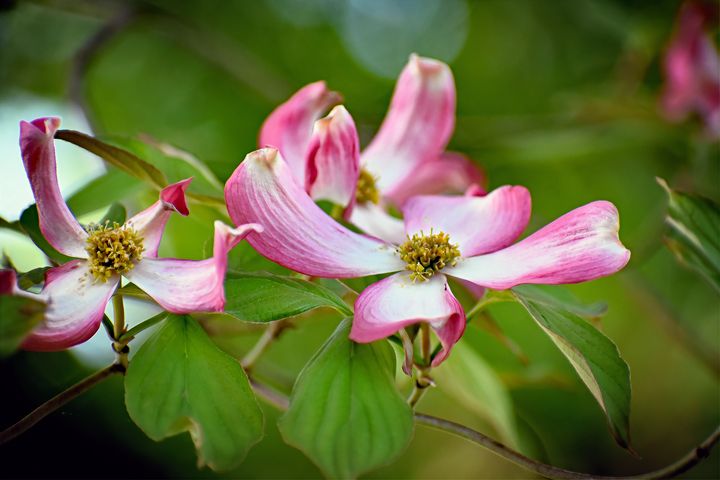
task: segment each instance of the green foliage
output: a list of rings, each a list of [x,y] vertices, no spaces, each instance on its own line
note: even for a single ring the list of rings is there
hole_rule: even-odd
[[[110,167],[107,173],[92,180],[79,190],[67,199],[67,204],[76,215],[81,216],[94,211],[103,206],[112,204],[113,202],[118,201],[138,192],[143,188],[143,184],[136,178],[114,167]]]
[[[42,321],[46,306],[44,302],[19,296],[4,295],[0,295],[0,358],[4,358],[15,352],[29,333]]]
[[[389,344],[385,341],[368,344],[357,344],[348,339],[351,323],[349,319],[342,322],[331,337],[303,369],[294,387],[288,412],[279,420],[279,428],[286,442],[303,451],[331,478],[353,478],[362,473],[390,462],[407,447],[413,432],[413,421],[411,409],[397,391],[394,380],[395,356]]]
[[[206,465],[215,470],[227,470],[239,464],[251,446],[261,439],[263,432],[263,417],[243,369],[237,361],[221,351],[212,343],[199,325],[191,317],[171,315],[132,358],[125,380],[125,397],[127,410],[134,422],[152,439],[158,441],[185,431],[189,432],[197,450],[199,465]]]
[[[18,286],[22,289],[26,290],[35,285],[37,285],[43,282],[45,277],[46,271],[51,267],[40,267],[21,274],[18,277]]]
[[[44,237],[40,229],[37,207],[34,203],[23,211],[20,217],[19,222],[23,229],[34,243],[41,250],[52,260],[61,264],[72,260],[72,257],[69,257],[59,252],[53,247],[49,243]]]
[[[122,204],[118,203],[113,203],[109,208],[99,223],[102,224],[108,223],[112,225],[113,223],[117,223],[121,225],[125,222],[127,217],[127,213],[125,208]]]
[[[152,185],[157,188],[162,188],[167,185],[167,180],[164,174],[155,167],[131,153],[125,150],[115,147],[83,133],[71,130],[58,130],[55,134],[55,138],[63,140],[76,145],[97,155],[109,164],[114,166],[127,173]]]
[[[264,273],[253,273],[227,272],[225,283],[226,304],[224,312],[241,320],[252,322],[268,322],[294,316],[319,307],[331,307],[346,316],[353,315],[352,310],[340,297],[326,287],[300,279]]]
[[[720,206],[712,200],[695,195],[679,192],[671,189],[663,179],[657,179],[668,195],[668,213],[666,220],[669,230],[667,237],[667,245],[679,260],[697,272],[709,282],[714,288],[720,292]]]
[[[513,290],[517,299],[526,309],[541,328],[551,339],[570,362],[605,413],[611,431],[617,443],[625,448],[630,448],[629,420],[631,392],[629,367],[620,356],[617,348],[613,342],[585,320],[568,308],[567,303],[557,301],[550,296],[539,296],[527,295],[528,289],[518,288]]]
[[[490,365],[465,341],[461,341],[453,347],[451,355],[433,373],[433,377],[441,389],[467,408],[479,415],[495,429],[505,443],[516,448],[519,446],[517,427],[511,398],[506,387]]]

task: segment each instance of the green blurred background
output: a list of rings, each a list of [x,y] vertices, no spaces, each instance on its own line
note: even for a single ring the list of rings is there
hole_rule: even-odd
[[[661,55],[672,29],[679,1],[565,0],[403,0],[105,1],[0,1],[0,215],[13,221],[32,200],[17,147],[18,122],[45,115],[62,115],[65,127],[114,137],[146,134],[195,154],[223,181],[254,146],[264,116],[299,87],[321,78],[343,94],[365,145],[383,118],[395,79],[411,51],[448,61],[455,75],[458,93],[457,126],[450,148],[467,153],[486,170],[491,188],[508,183],[527,185],[533,195],[534,213],[530,231],[575,207],[599,198],[615,202],[621,213],[621,237],[634,256],[622,274],[571,288],[584,301],[605,300],[610,308],[600,327],[617,345],[631,369],[633,394],[631,425],[633,445],[642,458],[634,458],[613,443],[599,407],[554,346],[517,305],[491,306],[492,315],[529,358],[527,366],[485,330],[472,325],[466,338],[494,368],[509,391],[523,436],[533,441],[535,455],[558,466],[601,474],[628,474],[648,471],[677,459],[706,437],[720,420],[720,307],[717,294],[698,276],[678,264],[662,242],[665,196],[654,180],[658,175],[674,186],[719,199],[720,157],[718,146],[700,138],[698,124],[667,125],[656,107],[662,84]],[[300,452],[283,444],[275,426],[276,410],[267,406],[266,436],[237,470],[220,475],[196,468],[193,447],[187,434],[156,444],[131,423],[124,410],[121,379],[111,379],[0,450],[0,474],[4,477],[174,477],[315,478],[321,474]],[[41,402],[112,358],[102,330],[90,343],[64,353],[21,353],[0,363],[0,423],[7,426]],[[526,478],[529,474],[470,443],[418,425],[412,446],[392,465],[369,474],[367,478]],[[339,322],[332,313],[306,315],[272,347],[257,369],[288,393],[296,374]],[[161,251],[166,256],[205,258],[214,213],[197,206],[188,218],[172,218]],[[106,171],[99,159],[65,144],[58,151],[62,191],[68,196]],[[422,400],[419,410],[452,419],[494,435],[488,422],[436,388]],[[90,219],[117,197],[134,212],[155,196],[137,182],[115,172],[118,187],[98,193],[95,211],[84,212]],[[46,262],[30,242],[11,232],[0,230],[0,249],[23,271]],[[212,331],[222,349],[241,356],[258,333],[237,329]],[[233,266],[247,270],[273,268],[244,247],[233,254]],[[717,451],[687,478],[720,478],[720,457]],[[128,306],[131,324],[150,314],[147,305]]]

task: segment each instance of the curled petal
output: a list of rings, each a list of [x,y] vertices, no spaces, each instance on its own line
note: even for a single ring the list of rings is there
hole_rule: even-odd
[[[313,133],[306,155],[306,168],[305,188],[314,200],[327,200],[344,207],[352,205],[358,180],[359,166],[359,141],[354,121],[348,111],[342,106],[336,106],[328,116],[317,121]]]
[[[411,174],[407,176],[390,190],[383,192],[384,196],[392,201],[395,205],[402,206],[408,198],[418,195],[429,195],[465,192],[471,186],[475,186],[474,193],[486,193],[484,187],[486,180],[484,172],[464,155],[453,152],[446,152],[438,158],[426,161],[417,166]]]
[[[126,222],[126,226],[135,229],[143,238],[144,251],[143,256],[149,258],[157,257],[158,248],[167,222],[173,211],[185,216],[189,214],[185,196],[185,191],[193,178],[189,178],[166,187],[161,191],[159,200],[149,207],[135,215]]]
[[[369,203],[356,204],[351,213],[349,221],[367,234],[393,244],[401,244],[405,239],[405,234],[403,221],[390,215],[382,206],[367,202]]]
[[[571,211],[535,233],[512,246],[496,252],[462,260],[456,267],[447,268],[445,273],[492,289],[507,289],[520,284],[565,284],[583,282],[612,274],[623,268],[629,260],[631,254],[618,239],[619,219],[617,210],[611,202],[597,201]]]
[[[440,274],[432,276],[428,281],[413,282],[407,272],[400,272],[373,284],[364,290],[355,302],[355,314],[350,335],[351,340],[362,343],[372,342],[389,336],[409,325],[425,321],[435,330],[443,347],[433,361],[434,367],[442,362],[448,355],[452,347],[461,337],[465,328],[465,315],[462,307],[452,293],[444,276]]]
[[[341,102],[342,98],[338,93],[328,90],[325,82],[319,81],[308,85],[300,89],[289,99],[274,110],[265,121],[260,131],[259,142],[260,147],[274,147],[281,151],[284,158],[288,162],[297,181],[304,182],[305,178],[305,155],[311,136],[314,122],[329,108]]]
[[[451,242],[457,244],[463,257],[468,257],[491,252],[504,248],[513,243],[527,226],[531,212],[531,197],[527,189],[520,186],[503,186],[484,196],[416,196],[407,201],[403,209],[406,233],[412,235],[421,231],[427,233],[432,229],[436,232],[441,231],[449,234]]]
[[[293,178],[287,165],[276,149],[261,149],[249,154],[229,179],[225,188],[225,196],[230,216],[235,224],[256,223],[263,225],[265,230],[263,234],[249,234],[248,241],[256,250],[269,259],[286,267],[311,276],[344,278],[391,272],[403,269],[405,265],[395,253],[393,246],[352,232],[335,221],[319,208]]]
[[[20,123],[20,144],[24,165],[37,205],[40,229],[43,235],[54,248],[65,255],[81,258],[86,258],[88,254],[85,250],[87,234],[75,218],[63,200],[57,181],[54,135],[60,124],[60,118],[50,117]]]
[[[221,312],[225,306],[224,280],[227,267],[227,253],[251,232],[262,232],[262,227],[256,224],[242,225],[234,229],[219,221],[215,221],[215,228],[213,258],[198,261],[163,258],[148,258],[141,261],[125,276],[146,292],[166,310],[177,314],[197,312]]]
[[[105,282],[95,280],[89,270],[86,260],[73,260],[59,267],[49,269],[46,273],[45,284],[42,293],[47,299],[48,305],[43,323],[32,332],[22,345],[23,349],[35,351],[54,351],[63,350],[88,340],[99,328],[106,306],[118,283],[119,277],[112,278]]]
[[[408,177],[414,174],[416,167],[425,161],[437,159],[445,149],[454,129],[455,101],[455,89],[453,76],[448,66],[440,61],[420,57],[413,54],[398,80],[389,110],[376,136],[362,154],[360,162],[378,177],[378,187],[383,191],[391,192]]]

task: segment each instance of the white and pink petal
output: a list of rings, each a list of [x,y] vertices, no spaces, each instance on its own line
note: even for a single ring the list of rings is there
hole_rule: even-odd
[[[520,186],[502,186],[484,196],[416,196],[407,201],[403,209],[406,233],[410,236],[420,232],[429,233],[431,229],[436,233],[440,231],[448,234],[452,243],[457,244],[463,257],[468,257],[495,251],[511,245],[521,234],[528,224],[531,212],[531,197],[527,189]]]
[[[259,147],[274,147],[281,151],[286,161],[290,164],[293,174],[298,182],[304,182],[305,176],[305,155],[313,129],[314,122],[318,119],[331,107],[341,102],[342,98],[338,93],[329,90],[323,80],[310,84],[300,89],[289,99],[274,110],[265,121],[261,128],[259,136]]]
[[[427,58],[423,58],[413,54],[399,77],[388,112],[377,134],[361,155],[361,164],[378,177],[378,186],[382,192],[391,192],[408,178],[414,174],[416,168],[424,162],[436,159],[442,154],[453,132],[455,119],[455,87],[452,73],[447,65],[439,61]]]
[[[420,164],[413,170],[412,175],[407,176],[389,190],[383,191],[383,196],[397,206],[401,207],[410,198],[417,195],[427,195],[463,193],[471,186],[475,185],[474,192],[486,193],[484,186],[487,180],[483,171],[464,155],[453,152],[445,152],[439,158],[428,160]]]
[[[167,258],[148,258],[141,261],[129,272],[125,276],[148,294],[161,306],[169,312],[180,314],[196,312],[221,312],[225,304],[224,281],[227,268],[227,256],[230,250],[251,232],[262,232],[262,227],[256,224],[242,225],[236,228],[232,228],[219,221],[215,221],[213,257],[205,260],[186,260]]]
[[[361,230],[366,234],[390,243],[397,244],[402,244],[405,240],[405,235],[404,224],[402,220],[392,216],[380,205],[368,202],[360,204],[356,204],[353,209],[349,218],[350,222]]]
[[[84,342],[94,335],[101,323],[105,309],[119,281],[119,277],[112,278],[105,282],[96,280],[90,272],[86,260],[73,260],[59,267],[51,268],[46,272],[45,285],[41,293],[47,300],[47,308],[44,321],[37,327],[23,343],[22,348],[34,351],[56,351],[63,350]]]
[[[428,323],[435,331],[443,347],[433,361],[434,366],[438,365],[447,357],[452,347],[460,338],[464,332],[466,320],[462,307],[451,291],[443,274],[435,275],[427,281],[413,282],[407,272],[399,272],[367,287],[355,302],[355,315],[350,335],[351,340],[361,343],[373,342],[389,336],[410,325],[422,322]]]
[[[343,207],[347,207],[351,209],[354,202],[359,172],[359,141],[354,121],[348,111],[342,106],[336,106],[329,115],[315,122],[313,133],[306,155],[305,189],[314,200],[327,200]]]
[[[39,219],[39,226],[43,235],[54,248],[66,255],[79,258],[87,258],[86,245],[87,233],[78,222],[70,211],[61,195],[57,180],[56,159],[54,141],[54,135],[60,125],[60,119],[55,117],[48,117],[20,123],[20,145],[24,166],[36,201]]]
[[[257,223],[264,226],[263,234],[251,233],[246,239],[260,253],[273,261],[298,272],[313,276],[336,278],[358,277],[401,270],[405,265],[395,253],[392,245],[353,232],[338,223],[321,210],[293,178],[288,166],[276,149],[261,149],[249,154],[229,179],[225,188],[225,196],[230,216],[235,224]]]
[[[163,188],[159,196],[159,200],[149,207],[135,215],[126,222],[125,226],[136,230],[143,239],[144,252],[143,256],[149,258],[157,257],[158,248],[167,222],[170,216],[174,211],[186,217],[189,213],[186,200],[185,191],[193,178],[189,178]]]
[[[569,284],[592,280],[615,273],[623,268],[629,260],[631,254],[618,239],[619,217],[616,207],[608,201],[596,201],[571,211],[533,234],[512,246],[489,254],[463,259],[454,267],[448,267],[444,273],[489,288],[501,290],[511,288],[520,284]]]

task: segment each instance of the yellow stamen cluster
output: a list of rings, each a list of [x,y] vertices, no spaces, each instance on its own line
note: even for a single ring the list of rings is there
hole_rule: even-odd
[[[358,179],[356,191],[356,199],[357,203],[361,204],[369,202],[376,204],[378,204],[380,199],[380,195],[376,185],[376,178],[369,172],[361,167]]]
[[[144,250],[142,237],[133,229],[114,223],[111,227],[109,224],[93,226],[89,229],[89,235],[86,250],[89,255],[90,270],[95,278],[104,282],[115,275],[127,273],[134,268],[136,262],[140,261]]]
[[[413,281],[426,281],[436,272],[448,265],[454,266],[460,256],[460,252],[456,244],[450,244],[449,235],[443,232],[433,233],[432,228],[428,236],[421,232],[408,238],[397,250],[402,260],[407,263],[406,269],[412,272],[410,276]]]

